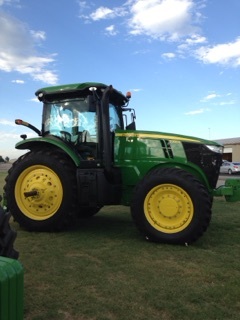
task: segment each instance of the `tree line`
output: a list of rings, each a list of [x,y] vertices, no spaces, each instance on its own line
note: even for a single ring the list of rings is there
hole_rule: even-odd
[[[0,154],[0,163],[5,162],[3,163],[9,162],[10,158],[9,157],[5,157],[5,160]]]

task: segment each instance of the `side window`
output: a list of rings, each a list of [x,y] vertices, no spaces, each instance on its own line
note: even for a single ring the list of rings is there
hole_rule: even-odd
[[[96,113],[90,112],[87,112],[79,114],[79,126],[78,128],[79,132],[87,131],[89,136],[89,140],[92,142],[96,142],[98,141],[97,134],[97,120]]]
[[[115,105],[114,107],[111,103],[109,106],[109,111],[110,127],[110,131],[112,132],[116,130],[117,129],[121,128],[121,125],[119,117],[116,110]]]

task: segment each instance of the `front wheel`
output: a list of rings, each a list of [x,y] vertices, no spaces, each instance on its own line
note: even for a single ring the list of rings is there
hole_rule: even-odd
[[[12,215],[21,226],[32,231],[44,231],[59,230],[69,223],[71,217],[76,209],[76,182],[74,166],[71,161],[67,158],[65,154],[55,150],[46,149],[42,150],[32,151],[21,157],[14,163],[8,173],[4,189],[6,194],[8,207]]]
[[[162,242],[176,244],[181,244],[194,242],[202,235],[209,225],[211,218],[211,198],[206,189],[193,175],[183,170],[175,168],[166,168],[162,169],[156,169],[149,173],[138,185],[135,190],[131,207],[132,217],[140,231],[150,240],[158,242]]]

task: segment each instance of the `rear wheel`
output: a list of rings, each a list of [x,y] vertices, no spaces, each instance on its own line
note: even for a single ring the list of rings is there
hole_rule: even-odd
[[[140,231],[150,240],[158,242],[162,242],[178,244],[189,243],[196,241],[202,235],[209,225],[211,217],[211,198],[206,189],[194,176],[185,171],[175,168],[167,168],[163,169],[157,169],[148,174],[139,184],[136,188],[131,207],[132,217]]]
[[[12,166],[8,173],[6,180],[5,190],[9,209],[16,221],[23,227],[29,230],[40,231],[60,230],[68,223],[76,208],[76,182],[74,166],[70,160],[65,155],[56,150],[39,150],[30,152],[18,159]]]
[[[232,170],[230,168],[228,171],[229,176],[230,175],[232,174]]]

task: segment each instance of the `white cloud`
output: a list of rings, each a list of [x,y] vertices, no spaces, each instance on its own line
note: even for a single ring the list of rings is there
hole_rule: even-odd
[[[116,30],[114,25],[111,25],[105,28],[106,34],[113,36],[115,36],[118,32]]]
[[[163,40],[170,40],[174,41],[178,40],[182,37],[194,34],[198,31],[194,25],[192,12],[194,5],[194,1],[190,0],[150,0],[146,1],[142,0],[136,0],[132,2],[131,10],[132,16],[129,20],[130,33],[134,35],[146,35]]]
[[[10,82],[19,84],[23,84],[26,82],[24,80],[20,80],[16,79],[18,80],[13,80]]]
[[[85,22],[113,19],[119,17],[124,17],[125,19],[121,25],[126,25],[130,34],[133,35],[143,35],[151,38],[170,41],[182,41],[187,37],[185,45],[189,46],[195,44],[203,43],[207,40],[202,36],[198,34],[200,30],[198,26],[202,16],[199,10],[202,9],[203,0],[196,1],[192,0],[127,0],[122,6],[112,7],[101,6],[91,12],[89,12],[93,4],[91,3],[86,4],[86,1],[78,1],[81,14],[80,17],[85,20]]]
[[[232,100],[228,101],[223,101],[218,104],[221,106],[228,105],[232,105],[236,104],[236,100]]]
[[[203,36],[196,34],[194,35],[192,35],[189,39],[188,37],[185,41],[186,44],[190,45],[194,45],[207,42],[207,39]]]
[[[188,37],[185,41],[185,43],[189,46],[195,45],[201,43],[206,43],[207,41],[206,37],[204,37],[198,34],[196,34],[192,35],[189,39]]]
[[[131,92],[139,92],[143,90],[139,88],[133,88],[135,89],[130,89]]]
[[[2,132],[1,131],[0,142],[9,141],[9,139],[17,139],[19,142],[20,138],[20,135],[16,133],[12,133]]]
[[[161,55],[163,58],[171,59],[175,58],[176,54],[174,53],[168,52],[170,53],[165,53]]]
[[[29,99],[29,101],[35,102],[39,103],[39,99],[36,97]]]
[[[89,19],[89,18],[94,21],[96,21],[106,19],[110,19],[118,17],[122,17],[126,15],[127,13],[127,12],[124,7],[125,6],[119,7],[114,7],[113,9],[109,9],[111,8],[101,6],[101,7],[98,8],[88,16],[85,15],[85,19]]]
[[[206,103],[206,102],[210,103],[211,101],[211,105],[217,106],[232,105],[236,103],[236,100],[231,100],[219,101],[219,98],[224,99],[228,99],[228,97],[232,95],[231,93],[223,94],[221,94],[221,95],[214,92],[212,93],[210,93],[201,100],[199,101]],[[215,100],[216,98],[217,100],[217,101]]]
[[[42,56],[40,54],[36,53],[34,39],[41,40],[45,40],[45,33],[41,31],[36,32],[30,31],[24,23],[8,15],[1,11],[0,14],[0,41],[1,45],[0,52],[0,70],[7,72],[13,72],[15,71],[21,74],[29,74],[33,79],[43,81],[49,84],[55,84],[57,81],[57,76],[55,72],[49,69],[50,64],[55,61],[54,55]]]
[[[135,51],[132,53],[135,55],[142,55],[147,54],[151,51],[148,49],[143,49]]]
[[[191,51],[199,45],[205,43],[207,43],[207,41],[206,37],[202,36],[198,34],[194,34],[189,37],[185,39],[183,39],[182,43],[176,48],[178,49],[177,51],[182,54],[191,53]]]
[[[163,53],[162,57],[170,59],[177,57],[185,58],[187,55],[207,64],[220,64],[226,66],[240,66],[240,37],[232,42],[214,45],[213,46],[207,45],[208,39],[202,34],[201,23],[204,18],[201,11],[206,5],[206,0],[200,0],[196,1],[192,0],[128,0],[120,6],[114,7],[99,6],[94,11],[90,9],[95,5],[91,2],[83,1],[79,1],[79,7],[82,14],[81,17],[84,21],[89,23],[109,19],[115,19],[114,24],[107,27],[105,25],[105,35],[116,35],[116,28],[121,31],[124,24],[127,28],[128,34],[135,36],[146,36],[150,42],[153,39],[157,40],[177,43],[176,51]],[[123,18],[121,22],[121,27],[117,25],[119,16]]]
[[[240,37],[233,42],[231,42],[223,44],[219,44],[211,47],[209,46],[199,48],[195,53],[196,53],[196,58],[207,64],[218,64],[235,67],[240,65]]]
[[[215,93],[214,93],[207,95],[205,98],[205,100],[208,100],[213,99],[219,96]]]
[[[219,97],[221,96],[215,93],[211,93],[209,94],[202,99],[201,102],[206,102],[210,100],[214,99],[218,97]]]
[[[32,75],[34,80],[40,81],[53,85],[57,83],[58,79],[57,75],[53,72],[49,70],[41,70],[41,72],[37,72]]]
[[[16,0],[0,0],[0,6],[3,6],[5,4],[10,4],[16,2]]]
[[[210,111],[210,109],[206,108],[201,108],[201,109],[190,111],[185,113],[185,115],[193,115],[202,114],[202,113]]]
[[[106,7],[100,7],[90,15],[91,19],[95,21],[97,20],[106,19],[114,16],[114,14],[113,10]]]
[[[4,119],[0,119],[0,125],[13,126],[15,127],[16,126],[15,122]]]
[[[39,40],[45,40],[46,38],[46,33],[43,31],[37,31],[31,30],[30,32],[32,35],[34,39]]]
[[[84,9],[88,8],[88,4],[87,1],[77,1],[78,4],[80,8],[80,10],[84,10]]]

